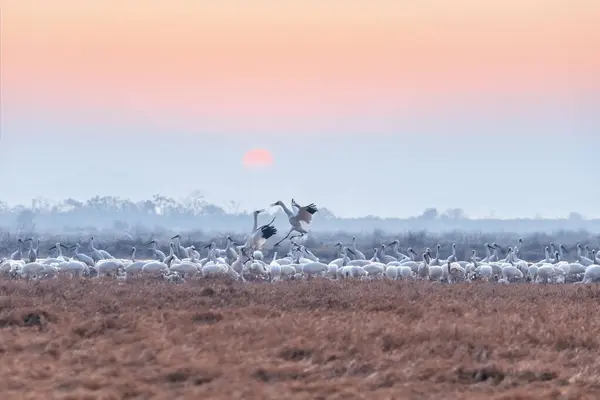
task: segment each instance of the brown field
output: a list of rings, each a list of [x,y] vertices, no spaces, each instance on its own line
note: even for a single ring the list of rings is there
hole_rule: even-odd
[[[600,290],[596,287],[515,285],[511,286],[411,284],[392,282],[313,282],[239,285],[213,281],[174,285],[145,282],[121,285],[112,282],[0,282],[0,350],[2,357],[0,380],[1,399],[151,399],[393,399],[600,399]]]

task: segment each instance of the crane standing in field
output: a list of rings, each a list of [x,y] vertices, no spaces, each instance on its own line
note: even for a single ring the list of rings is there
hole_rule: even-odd
[[[296,213],[289,209],[281,200],[271,204],[271,207],[280,206],[287,215],[291,226],[286,236],[274,245],[275,247],[288,238],[293,231],[300,233],[299,237],[309,233],[305,226],[310,224],[312,217],[318,210],[317,206],[313,203],[305,206],[301,206],[292,199],[292,207],[297,208]]]

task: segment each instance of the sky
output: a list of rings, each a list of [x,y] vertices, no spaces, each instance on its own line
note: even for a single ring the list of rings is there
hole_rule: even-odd
[[[431,0],[411,3],[394,0],[253,0],[198,1],[130,0],[87,2],[77,0],[2,0],[0,4],[0,165],[1,199],[9,204],[26,203],[38,195],[55,201],[68,197],[84,200],[95,195],[116,195],[136,200],[150,198],[155,192],[181,199],[196,189],[218,205],[233,200],[250,210],[279,200],[318,204],[341,216],[379,215],[405,217],[419,214],[426,208],[462,208],[473,217],[565,216],[573,210],[589,217],[600,217],[598,180],[600,139],[600,3],[596,0]],[[274,162],[270,168],[251,169],[244,165],[244,154],[255,147],[271,151]]]

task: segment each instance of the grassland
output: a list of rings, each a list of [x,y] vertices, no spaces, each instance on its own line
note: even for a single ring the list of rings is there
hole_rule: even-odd
[[[0,351],[2,355],[0,382],[3,399],[173,399],[177,398],[238,399],[600,399],[600,289],[594,286],[480,285],[446,285],[426,283],[309,281],[274,284],[234,284],[216,281],[191,282],[180,286],[146,281],[118,285],[113,281],[49,281],[37,283],[0,281]]]

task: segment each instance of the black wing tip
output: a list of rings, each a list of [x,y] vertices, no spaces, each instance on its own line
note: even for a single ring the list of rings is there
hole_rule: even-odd
[[[316,213],[318,210],[317,206],[313,203],[309,204],[311,205],[306,206],[306,209],[311,215]]]
[[[261,228],[263,238],[268,239],[273,236],[277,233],[277,229],[274,226],[268,225],[264,226]]]

